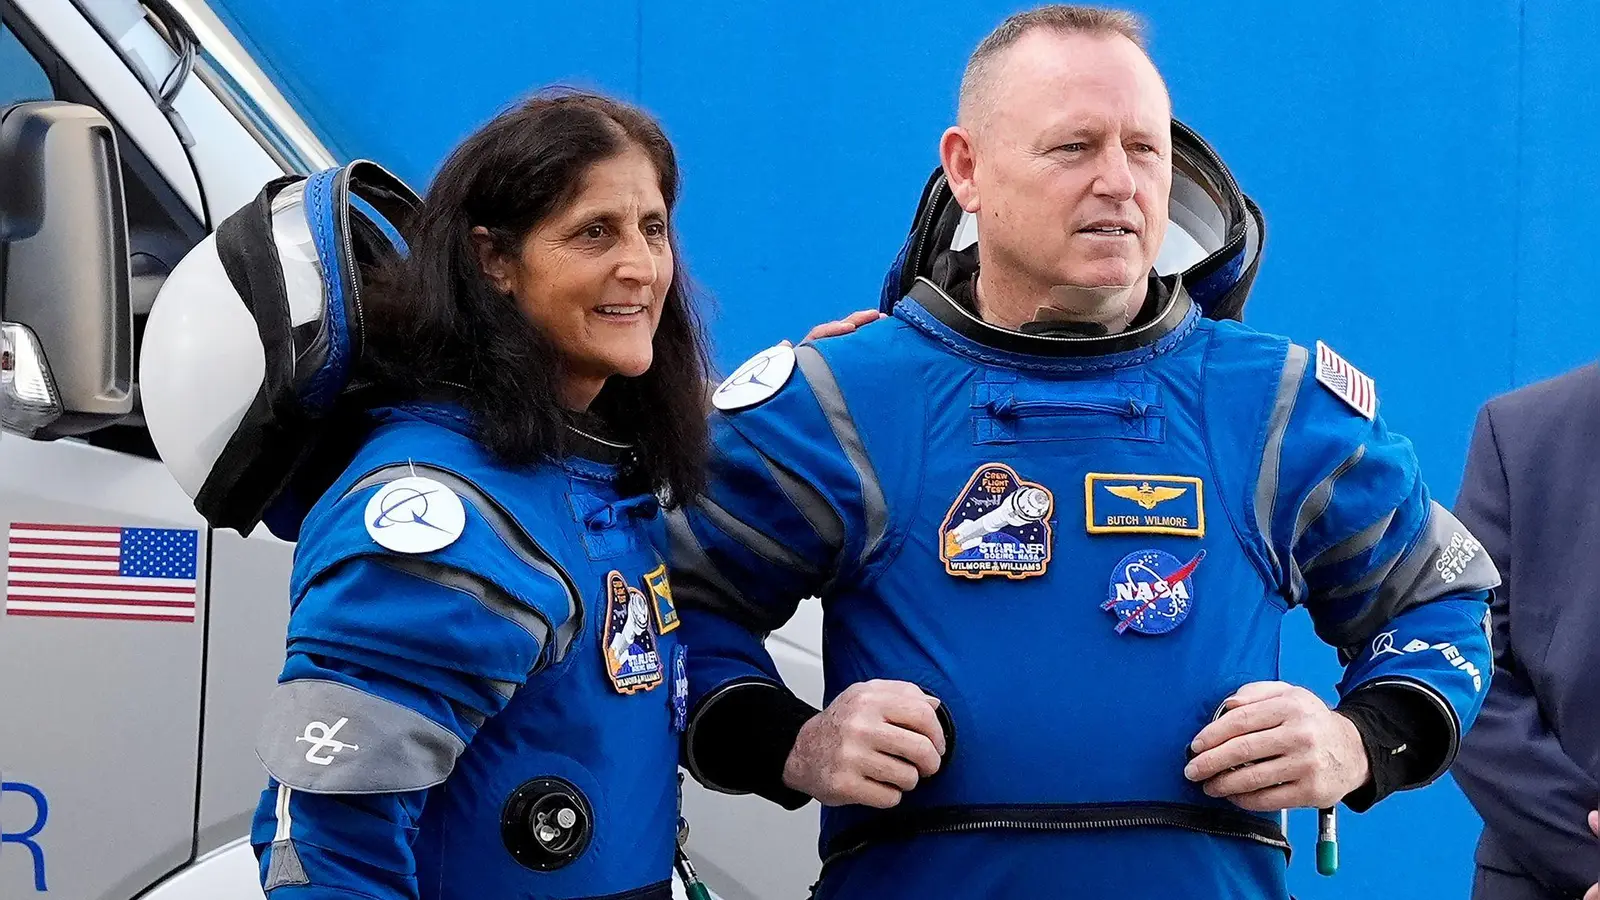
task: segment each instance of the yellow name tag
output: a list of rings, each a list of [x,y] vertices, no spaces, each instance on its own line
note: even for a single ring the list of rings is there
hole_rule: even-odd
[[[1088,473],[1085,480],[1086,516],[1087,531],[1092,534],[1138,533],[1203,537],[1205,533],[1203,483],[1199,477],[1132,474]]]

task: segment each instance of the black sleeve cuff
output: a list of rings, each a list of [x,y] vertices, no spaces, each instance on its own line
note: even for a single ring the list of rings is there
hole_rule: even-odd
[[[1361,736],[1370,770],[1368,782],[1345,797],[1343,803],[1354,812],[1364,812],[1393,793],[1422,786],[1444,771],[1457,744],[1453,724],[1435,702],[1421,692],[1400,685],[1384,684],[1356,689],[1338,705],[1337,711],[1350,719]]]
[[[728,684],[705,699],[695,711],[685,735],[685,760],[690,773],[706,787],[728,793],[753,793],[793,811],[811,801],[812,797],[787,787],[782,781],[784,767],[802,726],[821,711],[793,695],[787,688],[771,682],[754,680]]]

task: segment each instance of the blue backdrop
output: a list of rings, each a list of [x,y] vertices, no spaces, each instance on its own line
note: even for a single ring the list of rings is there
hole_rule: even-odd
[[[1600,30],[1600,5],[1588,0],[1423,0],[1402,4],[1365,0],[1141,0],[1129,4],[1150,19],[1153,55],[1170,82],[1177,114],[1211,141],[1266,212],[1270,239],[1247,319],[1307,344],[1321,338],[1376,378],[1389,424],[1413,438],[1437,496],[1453,500],[1476,407],[1495,394],[1591,360],[1600,311],[1584,276],[1600,207],[1592,147],[1600,127],[1600,63],[1589,43]],[[622,0],[584,5],[521,1],[212,0],[338,154],[378,159],[421,188],[449,148],[495,111],[531,89],[554,82],[596,87],[641,103],[662,118],[681,155],[686,183],[679,225],[690,271],[716,300],[717,361],[725,368],[782,337],[797,339],[818,321],[874,304],[883,272],[897,249],[949,118],[964,57],[987,30],[1021,4],[996,0],[957,2]],[[1294,815],[1292,887],[1302,899],[1425,889],[1429,896],[1465,897],[1479,821],[1449,779],[1341,823],[1345,867],[1331,882],[1313,873],[1314,815]],[[1339,670],[1299,615],[1283,650],[1286,677],[1330,695]]]

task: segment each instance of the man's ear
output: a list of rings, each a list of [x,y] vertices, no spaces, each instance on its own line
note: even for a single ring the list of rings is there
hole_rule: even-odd
[[[484,226],[474,226],[470,233],[475,248],[477,252],[480,268],[499,293],[508,294],[512,292],[512,285],[507,259],[494,249],[492,237]]]
[[[946,130],[941,139],[939,148],[941,163],[953,195],[964,211],[971,213],[977,213],[981,207],[979,191],[975,181],[976,157],[973,136],[966,128],[956,125]]]

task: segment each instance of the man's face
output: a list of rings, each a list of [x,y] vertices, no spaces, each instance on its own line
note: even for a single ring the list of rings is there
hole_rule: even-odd
[[[1165,235],[1171,179],[1170,99],[1155,67],[1137,46],[1123,37],[1057,33],[1041,29],[1026,35],[1000,56],[988,90],[988,114],[969,124],[973,144],[975,197],[966,208],[979,214],[980,255],[985,267],[1004,266],[1013,279],[1046,290],[1058,286],[1113,289],[1136,284],[1148,275]]]

